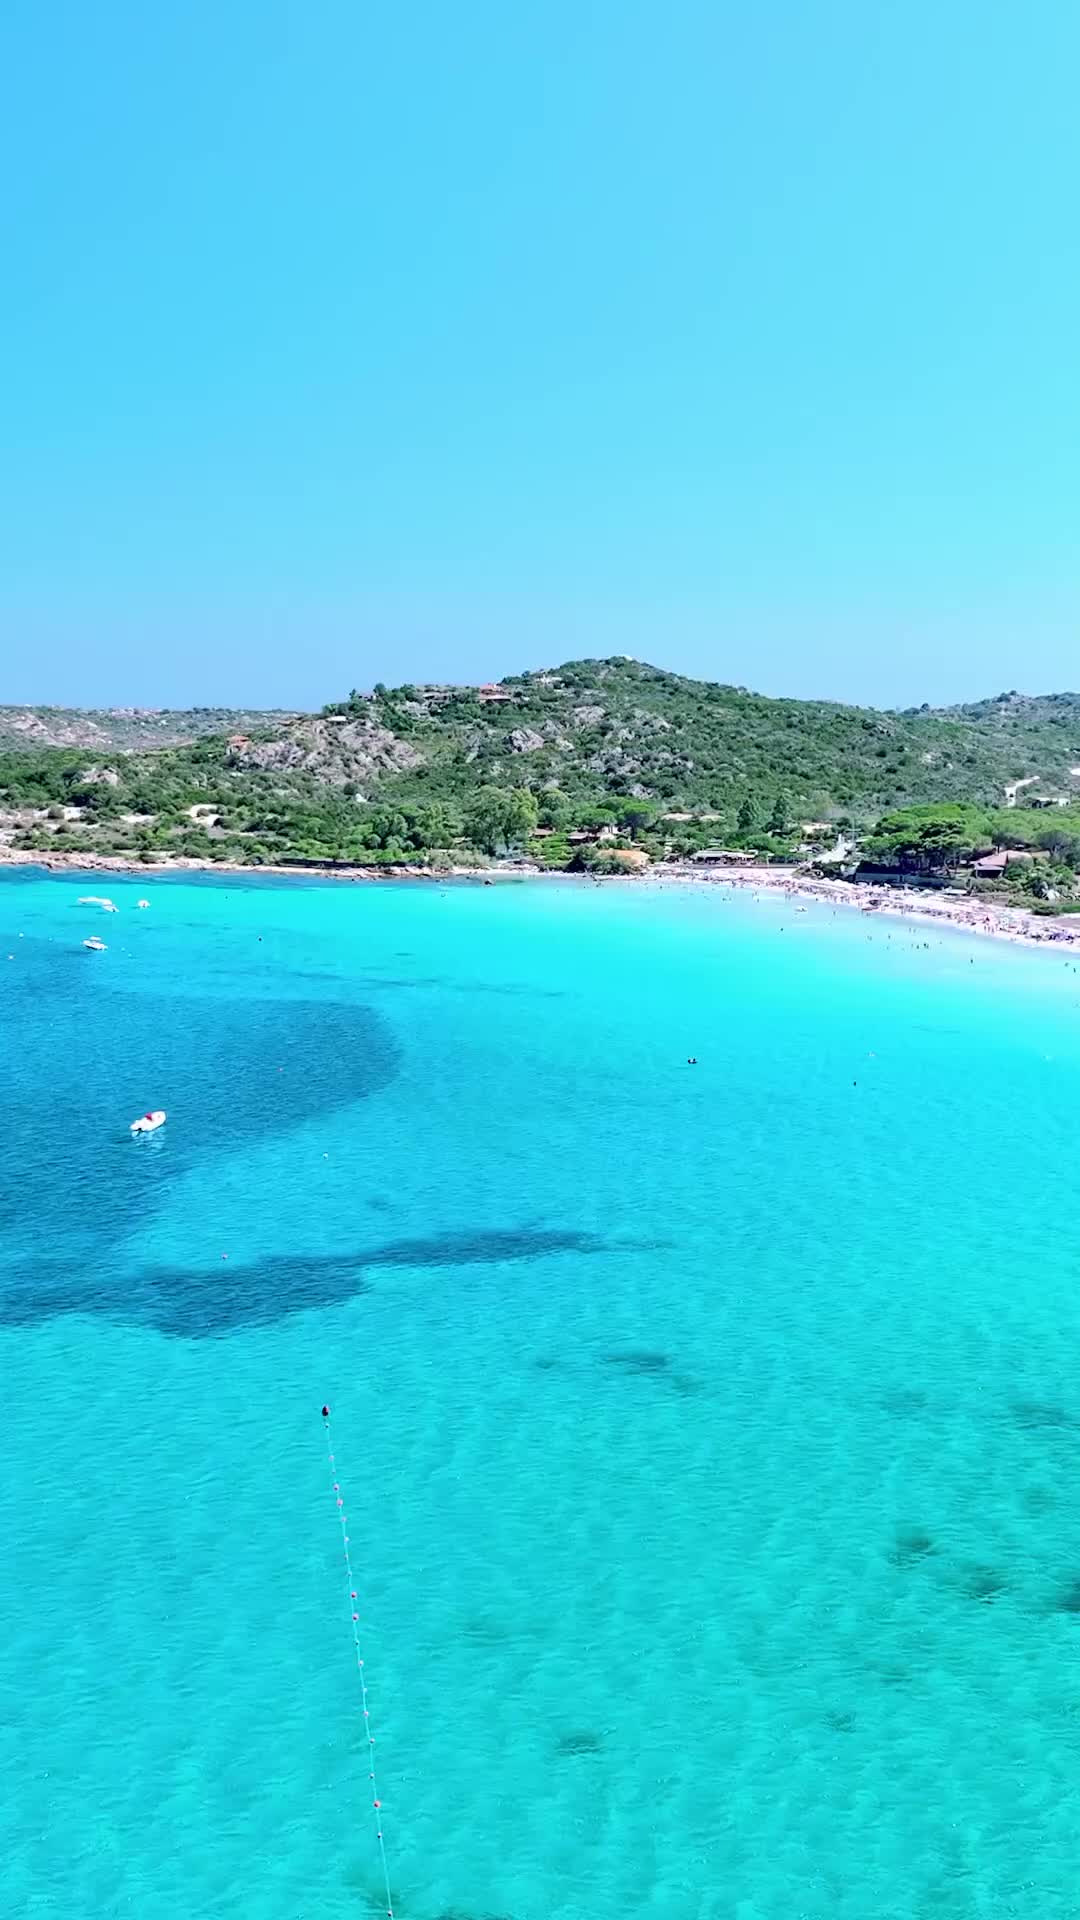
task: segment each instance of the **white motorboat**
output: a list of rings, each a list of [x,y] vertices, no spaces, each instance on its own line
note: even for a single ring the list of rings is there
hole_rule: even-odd
[[[147,1134],[157,1131],[165,1122],[167,1116],[165,1110],[153,1110],[139,1117],[130,1124],[131,1135]]]
[[[93,936],[83,941],[83,946],[88,950],[96,952],[108,951],[106,945],[98,936]]]

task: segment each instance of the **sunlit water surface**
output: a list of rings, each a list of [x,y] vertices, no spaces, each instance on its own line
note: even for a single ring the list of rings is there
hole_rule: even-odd
[[[387,1846],[398,1920],[902,1920],[1080,1915],[1080,1180],[1080,976],[1071,960],[723,890],[109,881],[117,916],[76,906],[97,884],[22,876],[0,883],[0,1344],[5,1419],[0,1471],[0,1846],[3,1912],[43,1920],[354,1920],[384,1907],[338,1527],[318,1409],[328,1399],[355,1563]],[[170,1115],[160,1135],[133,1143],[128,1120],[156,1104]]]

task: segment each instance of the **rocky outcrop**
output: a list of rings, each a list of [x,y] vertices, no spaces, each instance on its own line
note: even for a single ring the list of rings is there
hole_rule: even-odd
[[[10,736],[10,744],[44,747],[109,746],[109,736],[102,726],[87,717],[72,716],[59,713],[46,719],[32,710],[9,710],[4,713],[0,733]]]
[[[128,753],[191,743],[201,737],[291,721],[293,714],[246,709],[204,708],[165,710],[120,707],[105,709],[0,706],[0,748],[80,747],[99,753]]]
[[[423,764],[424,756],[409,742],[368,717],[322,716],[295,720],[276,737],[259,740],[234,740],[228,748],[227,764],[236,768],[308,772],[329,785],[361,784],[382,774],[408,772]]]

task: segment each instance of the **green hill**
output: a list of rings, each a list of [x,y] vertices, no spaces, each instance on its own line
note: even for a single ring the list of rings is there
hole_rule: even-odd
[[[1032,699],[1010,693],[972,707],[892,713],[831,703],[768,698],[740,688],[693,680],[625,659],[572,663],[546,673],[507,678],[498,689],[510,699],[482,702],[474,691],[400,691],[346,704],[343,710],[389,728],[420,756],[422,782],[459,794],[481,778],[524,782],[537,789],[550,780],[569,794],[645,796],[674,805],[735,811],[748,793],[767,806],[780,791],[801,809],[875,814],[885,806],[942,798],[1000,804],[1007,785],[1034,775],[1048,792],[1068,785],[1080,792],[1080,696],[1064,695]]]
[[[775,699],[615,657],[510,677],[494,688],[377,687],[309,716],[199,709],[180,715],[0,708],[0,834],[9,844],[244,858],[404,858],[426,849],[521,840],[535,810],[554,835],[610,818],[668,841],[764,832],[806,819],[871,825],[881,813],[915,803],[952,802],[1002,808],[1011,797],[1080,795],[1080,697],[1066,694],[1033,698],[1012,693],[963,707],[886,712],[826,702]],[[533,796],[505,836],[481,820],[476,796],[487,789]],[[706,823],[663,824],[663,815],[711,815]]]

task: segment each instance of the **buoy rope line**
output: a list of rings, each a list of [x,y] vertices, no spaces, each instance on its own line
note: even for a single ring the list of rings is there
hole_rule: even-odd
[[[342,1544],[349,1598],[353,1641],[360,1688],[364,1735],[368,1747],[369,1773],[377,1840],[383,1875],[388,1920],[394,1920],[394,1914],[389,1869],[382,1824],[382,1805],[376,1777],[374,1752],[375,1740],[371,1730],[366,1675],[359,1628],[358,1589],[351,1562],[348,1523],[341,1487],[338,1481],[328,1405],[324,1405],[321,1410],[327,1445],[327,1453],[332,1488],[342,1535]]]

